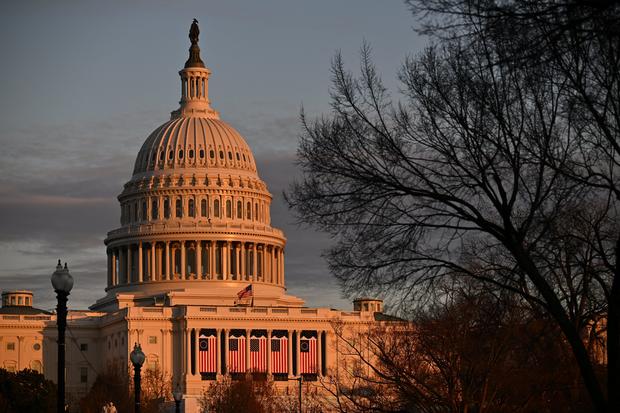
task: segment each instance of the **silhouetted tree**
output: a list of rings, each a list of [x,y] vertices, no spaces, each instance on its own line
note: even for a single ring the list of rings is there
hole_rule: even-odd
[[[556,159],[552,155],[548,161],[568,176],[579,182],[604,191],[610,197],[609,216],[617,221],[617,204],[620,197],[620,185],[617,172],[620,159],[620,35],[620,3],[610,0],[550,0],[532,1],[522,0],[496,1],[458,0],[407,0],[415,15],[420,17],[422,31],[450,41],[457,38],[465,42],[484,40],[494,48],[502,50],[500,64],[511,64],[516,70],[543,65],[550,71],[555,82],[562,85],[563,110],[571,114],[572,122],[570,133],[565,140],[565,145],[571,145],[575,148],[568,159]],[[620,250],[620,231],[616,228],[610,233],[604,233],[605,242],[599,248],[608,271],[614,275],[613,282],[606,282],[604,286],[607,301],[605,322],[608,360],[607,389],[610,411],[620,411],[620,338],[620,266],[617,261]],[[590,393],[602,404],[603,392],[592,389]]]
[[[325,379],[325,387],[334,395],[331,406],[343,412],[393,412],[398,411],[425,412],[582,412],[590,406],[569,348],[555,325],[543,316],[538,317],[497,290],[493,295],[487,291],[453,286],[437,303],[416,316],[413,323],[392,323],[352,334],[338,325],[333,326],[340,343],[337,347],[338,372]]]
[[[106,370],[97,375],[96,379],[88,393],[80,402],[80,411],[84,413],[100,413],[103,406],[112,401],[119,412],[132,411],[133,407],[133,372],[122,371],[109,365]],[[158,367],[153,369],[143,369],[141,379],[141,411],[145,413],[158,413],[161,403],[172,398],[171,378]]]
[[[518,295],[525,302],[554,321],[569,344],[593,403],[600,412],[607,410],[607,402],[595,370],[601,360],[592,360],[583,338],[590,325],[607,327],[607,310],[613,297],[615,249],[614,230],[616,226],[614,206],[604,190],[566,174],[576,159],[593,166],[599,161],[579,156],[580,148],[572,139],[584,142],[574,130],[585,121],[577,106],[567,104],[567,86],[548,65],[517,65],[505,58],[505,50],[481,35],[464,43],[459,39],[426,50],[420,57],[407,59],[400,73],[405,101],[395,105],[371,62],[368,46],[363,47],[361,75],[358,79],[345,70],[339,55],[333,61],[332,115],[310,123],[302,114],[304,130],[298,153],[305,179],[293,186],[287,197],[303,222],[314,224],[336,236],[339,242],[327,255],[330,267],[347,292],[390,292],[407,302],[423,297],[447,276],[465,276]],[[557,242],[561,239],[579,251],[588,252],[587,261],[579,263],[580,256],[561,254]]]
[[[56,406],[56,385],[51,381],[46,379],[42,374],[35,371],[27,369],[16,372],[10,372],[4,369],[0,368],[0,411],[7,413],[50,413],[55,412]]]

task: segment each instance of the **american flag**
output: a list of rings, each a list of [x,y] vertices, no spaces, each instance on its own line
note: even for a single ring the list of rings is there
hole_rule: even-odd
[[[267,338],[264,336],[257,337],[253,336],[250,339],[250,367],[251,371],[258,372],[266,372],[267,370],[266,362],[267,348]]]
[[[238,299],[242,299],[252,297],[253,295],[252,285],[251,284],[241,290],[237,293]]]
[[[199,371],[202,373],[215,373],[217,368],[217,343],[216,336],[212,335],[208,336],[201,334],[199,337]]]
[[[272,373],[288,373],[288,341],[287,337],[272,337],[271,346],[271,361]]]
[[[246,350],[245,346],[246,340],[245,336],[238,337],[231,335],[229,339],[228,358],[228,371],[231,373],[244,373],[246,370]]]
[[[317,341],[316,337],[307,338],[302,336],[300,340],[300,374],[317,374]]]

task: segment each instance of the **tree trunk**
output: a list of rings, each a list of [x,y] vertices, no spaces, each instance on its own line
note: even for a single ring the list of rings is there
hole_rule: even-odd
[[[620,412],[620,237],[617,238],[615,251],[616,259],[614,274],[608,305],[607,332],[607,384],[609,412]]]

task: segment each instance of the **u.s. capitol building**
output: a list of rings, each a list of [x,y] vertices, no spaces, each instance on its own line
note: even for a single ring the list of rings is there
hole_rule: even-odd
[[[180,107],[171,113],[171,118],[148,136],[138,153],[131,179],[125,184],[118,198],[121,210],[120,227],[109,232],[105,241],[108,261],[106,294],[85,311],[70,311],[68,317],[66,381],[68,394],[85,395],[98,373],[108,366],[127,366],[135,342],[140,344],[146,356],[145,368],[160,368],[184,394],[184,412],[198,411],[197,399],[206,386],[226,375],[250,372],[264,373],[283,384],[291,377],[302,375],[310,381],[333,372],[336,363],[334,322],[352,326],[367,326],[383,318],[381,300],[361,299],[356,301],[354,311],[304,307],[303,300],[287,293],[284,261],[286,239],[282,231],[271,226],[270,209],[272,197],[258,173],[252,151],[242,136],[218,116],[208,97],[209,70],[201,59],[195,22],[190,33],[191,44],[189,57],[180,73],[181,83]],[[43,372],[46,377],[55,381],[57,375],[56,315],[36,308],[30,291],[4,289],[0,314],[0,367],[13,371],[29,368]]]

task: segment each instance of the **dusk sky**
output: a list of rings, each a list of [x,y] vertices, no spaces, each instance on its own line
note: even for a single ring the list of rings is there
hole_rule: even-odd
[[[299,114],[302,103],[309,118],[329,113],[330,62],[336,51],[340,49],[350,70],[359,68],[359,50],[364,40],[371,45],[375,62],[389,88],[398,98],[397,72],[405,56],[419,52],[427,41],[414,33],[415,20],[401,0],[316,0],[303,2],[290,0],[174,1],[117,1],[9,1],[0,3],[0,148],[0,289],[33,289],[36,307],[48,309],[56,304],[49,278],[58,258],[67,261],[76,284],[69,300],[70,308],[86,308],[103,295],[106,278],[106,256],[103,241],[107,232],[119,226],[120,209],[116,197],[131,175],[137,151],[151,131],[169,119],[170,112],[179,106],[179,71],[187,58],[189,25],[194,17],[200,22],[202,58],[212,72],[209,84],[210,100],[222,119],[238,130],[255,153],[259,173],[273,195],[272,224],[284,230],[287,240],[285,267],[288,292],[306,300],[306,305],[351,309],[350,300],[343,298],[320,253],[331,242],[327,236],[295,225],[295,218],[283,202],[282,193],[299,173],[294,163],[300,131]]]

